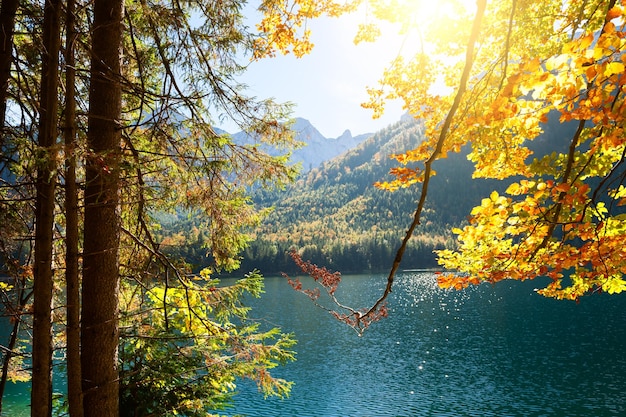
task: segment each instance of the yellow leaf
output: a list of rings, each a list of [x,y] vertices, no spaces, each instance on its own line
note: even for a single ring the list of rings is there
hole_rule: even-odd
[[[519,195],[521,191],[520,189],[520,185],[517,183],[513,183],[507,188],[506,193],[512,195]]]
[[[581,39],[580,42],[580,46],[581,50],[586,49],[593,43],[594,38],[593,34],[588,34],[588,35]]]
[[[612,62],[607,65],[605,70],[604,73],[605,76],[609,77],[614,74],[619,74],[624,73],[625,69],[625,65],[621,62]]]
[[[626,291],[626,282],[619,276],[612,276],[607,279],[602,285],[602,289],[610,294],[619,293]]]
[[[507,219],[507,223],[510,225],[515,225],[519,223],[519,217],[511,217]]]
[[[597,61],[602,59],[603,58],[604,58],[606,52],[604,48],[599,46],[597,46],[594,48],[593,59]]]

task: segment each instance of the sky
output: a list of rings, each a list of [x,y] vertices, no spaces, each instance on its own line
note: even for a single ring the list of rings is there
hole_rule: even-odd
[[[400,42],[393,36],[378,44],[362,43],[355,46],[352,40],[357,31],[358,18],[341,17],[339,18],[321,18],[308,23],[312,33],[312,41],[315,45],[312,52],[302,58],[297,58],[292,54],[284,56],[280,55],[252,63],[241,78],[249,87],[248,93],[261,99],[272,97],[279,102],[291,102],[295,104],[293,116],[308,119],[326,138],[337,138],[348,128],[353,135],[375,132],[399,120],[403,112],[400,102],[391,103],[386,106],[386,111],[382,118],[372,119],[372,110],[362,108],[360,104],[368,100],[366,86],[375,87],[385,68],[397,54],[400,49]]]

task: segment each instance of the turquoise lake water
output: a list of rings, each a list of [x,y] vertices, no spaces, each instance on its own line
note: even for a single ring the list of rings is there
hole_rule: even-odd
[[[254,302],[253,315],[269,325],[276,325],[296,334],[298,358],[296,362],[275,370],[275,374],[295,382],[291,398],[263,400],[253,383],[240,382],[236,407],[226,410],[227,415],[241,414],[251,417],[391,417],[430,416],[586,416],[626,416],[626,295],[599,295],[581,299],[579,304],[542,298],[533,291],[538,282],[504,282],[494,286],[484,284],[459,292],[437,289],[433,273],[400,273],[389,302],[390,317],[375,324],[361,337],[312,304],[306,297],[293,291],[282,278],[266,278],[266,295]],[[387,279],[381,275],[344,276],[338,296],[351,305],[364,306],[380,294]],[[27,415],[27,394],[21,385],[5,399],[5,416],[16,417]]]

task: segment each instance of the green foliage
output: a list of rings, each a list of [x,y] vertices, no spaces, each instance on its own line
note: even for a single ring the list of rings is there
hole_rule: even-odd
[[[291,349],[295,342],[291,335],[282,334],[275,328],[266,331],[260,330],[259,323],[248,319],[249,308],[242,303],[245,296],[259,297],[263,291],[262,276],[254,271],[230,286],[219,286],[219,280],[211,279],[206,269],[198,276],[183,279],[171,287],[156,283],[148,283],[141,289],[129,286],[123,291],[123,316],[121,324],[124,334],[120,350],[122,416],[160,416],[183,415],[190,417],[206,416],[209,411],[221,409],[232,403],[238,378],[254,379],[263,395],[288,396],[292,383],[272,376],[268,369],[295,359]]]
[[[257,199],[258,204],[275,206],[273,212],[255,231],[256,240],[244,251],[243,266],[255,265],[265,272],[294,272],[294,264],[286,254],[290,248],[297,247],[303,259],[344,272],[358,272],[366,270],[386,270],[391,263],[404,232],[404,221],[410,218],[416,203],[415,190],[401,189],[394,193],[379,190],[371,184],[384,177],[393,165],[389,155],[418,144],[423,140],[422,126],[415,122],[401,122],[379,132],[351,151],[322,165],[303,176],[284,193],[259,193]],[[425,268],[437,266],[433,250],[453,247],[454,241],[448,229],[465,221],[465,211],[480,201],[479,195],[494,186],[494,182],[482,180],[470,181],[471,164],[462,157],[454,157],[437,165],[438,174],[431,192],[420,231],[410,242],[404,268]]]

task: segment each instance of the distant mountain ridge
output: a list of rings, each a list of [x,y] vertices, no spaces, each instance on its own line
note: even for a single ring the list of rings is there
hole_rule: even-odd
[[[391,193],[374,187],[375,182],[390,179],[389,169],[399,163],[388,156],[417,147],[424,138],[422,123],[408,117],[371,135],[347,151],[351,135],[345,135],[348,140],[343,144],[341,138],[327,140],[309,123],[302,118],[294,127],[311,148],[316,159],[307,159],[306,153],[300,156],[314,167],[302,173],[295,183],[280,191],[257,188],[253,200],[258,207],[273,207],[273,210],[255,230],[251,230],[254,239],[242,255],[241,269],[247,271],[258,269],[264,274],[297,273],[297,269],[287,253],[292,248],[298,249],[303,258],[319,265],[344,272],[382,271],[388,268],[413,216],[420,190],[418,185]],[[504,181],[472,178],[473,165],[467,158],[469,147],[464,147],[460,153],[450,153],[447,158],[436,161],[433,167],[437,173],[431,180],[428,195],[419,226],[410,240],[402,262],[402,268],[413,269],[437,266],[433,250],[454,247],[457,239],[449,230],[464,225],[471,210],[494,190],[502,194],[514,177]],[[561,124],[555,116],[543,126],[544,133],[528,145],[536,157],[567,151],[568,142],[576,130],[576,124]],[[181,254],[186,260],[196,266],[206,264],[206,258],[189,253]],[[339,155],[315,165],[333,152]],[[181,224],[180,229],[192,227]]]
[[[374,134],[352,149],[306,173],[283,193],[261,192],[255,201],[262,206],[273,206],[274,210],[255,232],[257,238],[243,253],[242,269],[259,268],[263,273],[294,272],[294,265],[285,253],[292,247],[299,249],[306,260],[344,272],[362,272],[366,270],[384,270],[390,263],[411,219],[419,189],[414,187],[392,193],[373,187],[374,182],[389,179],[388,170],[397,164],[388,155],[416,147],[423,138],[423,129],[419,122],[404,119]],[[407,250],[405,268],[420,268],[436,266],[432,253],[433,249],[450,246],[454,243],[448,229],[464,221],[469,209],[479,201],[482,193],[480,182],[466,184],[471,176],[471,163],[458,155],[437,165],[446,165],[433,180],[433,193],[424,212],[422,226]]]
[[[301,163],[303,173],[318,167],[324,162],[334,158],[349,150],[354,148],[372,135],[371,133],[366,133],[353,136],[350,130],[346,130],[342,135],[336,138],[325,138],[307,119],[301,118],[296,118],[292,128],[295,133],[296,140],[306,144],[302,147],[293,151],[291,159],[293,163]],[[236,142],[246,143],[250,141],[249,136],[244,132],[239,132],[232,135]]]
[[[373,183],[390,179],[389,169],[399,164],[388,156],[417,147],[424,138],[422,125],[417,120],[404,119],[376,133],[352,149],[303,174],[297,182],[281,193],[269,192],[259,194],[256,201],[260,206],[273,206],[274,210],[255,232],[256,238],[244,252],[242,266],[244,270],[258,268],[264,273],[293,272],[293,263],[285,253],[291,248],[297,248],[305,259],[344,272],[380,271],[388,268],[413,216],[420,190],[419,185],[393,192],[384,191],[374,187]],[[460,153],[450,153],[447,158],[436,161],[433,167],[437,173],[431,180],[428,195],[419,226],[411,239],[401,266],[409,269],[435,267],[437,262],[432,250],[455,246],[456,240],[450,229],[464,225],[471,210],[494,190],[502,194],[515,178],[503,180],[473,178],[473,163],[468,160],[469,147],[464,147]],[[528,145],[536,157],[566,151],[568,142],[576,128],[575,124],[563,124],[555,117],[543,126],[544,133]]]
[[[324,162],[332,159],[357,146],[373,134],[369,133],[361,134],[353,137],[350,130],[345,130],[342,135],[334,139],[324,137],[308,120],[301,118],[297,118],[292,128],[296,133],[296,138],[308,144],[294,152],[292,159],[295,162],[301,162],[304,171],[309,171],[320,166]]]

